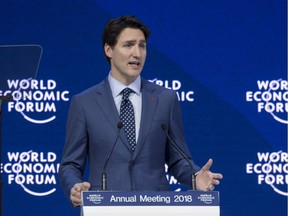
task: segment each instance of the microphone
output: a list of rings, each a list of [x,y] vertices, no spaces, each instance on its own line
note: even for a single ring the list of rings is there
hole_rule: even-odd
[[[171,143],[174,148],[178,151],[189,164],[191,168],[192,173],[191,180],[192,178],[192,182],[191,186],[192,190],[196,190],[196,179],[195,174],[192,163],[191,162],[185,154],[177,144],[173,141],[168,133],[168,129],[166,125],[163,123],[162,122],[161,127],[164,131],[167,137]]]
[[[115,147],[119,137],[120,131],[123,127],[123,123],[122,122],[118,122],[117,127],[118,130],[116,139],[110,152],[106,159],[103,169],[102,174],[102,190],[105,191],[107,190],[107,178],[106,169],[109,161],[111,157],[113,151]]]

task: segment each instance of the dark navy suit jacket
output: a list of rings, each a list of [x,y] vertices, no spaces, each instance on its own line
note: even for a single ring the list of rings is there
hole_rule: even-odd
[[[172,147],[163,130],[160,124],[166,124],[171,137],[190,158],[190,154],[184,139],[182,123],[179,101],[175,92],[142,79],[141,81],[142,103],[142,111],[139,135],[136,148],[134,152],[131,151],[123,129],[121,129],[119,137],[106,170],[108,190],[119,191],[151,191],[170,190],[165,171],[165,163],[168,165],[170,174],[174,176],[180,182],[186,185],[191,185],[191,169],[189,165],[177,151]],[[74,184],[83,181],[83,175],[87,161],[88,162],[90,190],[101,190],[101,177],[105,161],[112,148],[117,136],[117,124],[121,121],[115,105],[108,79],[104,81],[77,95],[72,98],[68,114],[66,130],[66,142],[63,151],[62,159],[59,170],[60,183],[67,197],[70,197],[70,191]],[[194,166],[195,171],[199,170],[198,166]]]

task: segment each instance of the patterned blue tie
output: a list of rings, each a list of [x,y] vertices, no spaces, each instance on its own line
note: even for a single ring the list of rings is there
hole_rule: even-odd
[[[136,146],[136,139],[135,126],[135,122],[134,109],[132,104],[130,100],[129,99],[129,94],[135,92],[129,88],[124,88],[126,89],[122,90],[122,100],[120,110],[120,118],[124,126],[125,133],[129,143],[132,151],[134,151]]]

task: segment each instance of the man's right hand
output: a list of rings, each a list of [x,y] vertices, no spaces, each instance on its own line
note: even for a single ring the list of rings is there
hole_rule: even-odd
[[[74,207],[76,207],[82,204],[81,196],[81,192],[84,191],[88,191],[90,187],[90,183],[86,182],[82,182],[84,183],[76,183],[71,190],[70,195],[70,199]]]

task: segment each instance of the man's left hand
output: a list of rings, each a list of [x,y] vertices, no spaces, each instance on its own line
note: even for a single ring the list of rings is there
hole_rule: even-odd
[[[205,191],[209,191],[214,190],[215,186],[215,185],[219,185],[220,183],[219,179],[221,179],[223,178],[222,174],[218,173],[213,173],[210,171],[210,167],[212,166],[213,161],[214,160],[210,159],[208,161],[201,169],[198,173],[196,177],[196,187],[198,190]]]

